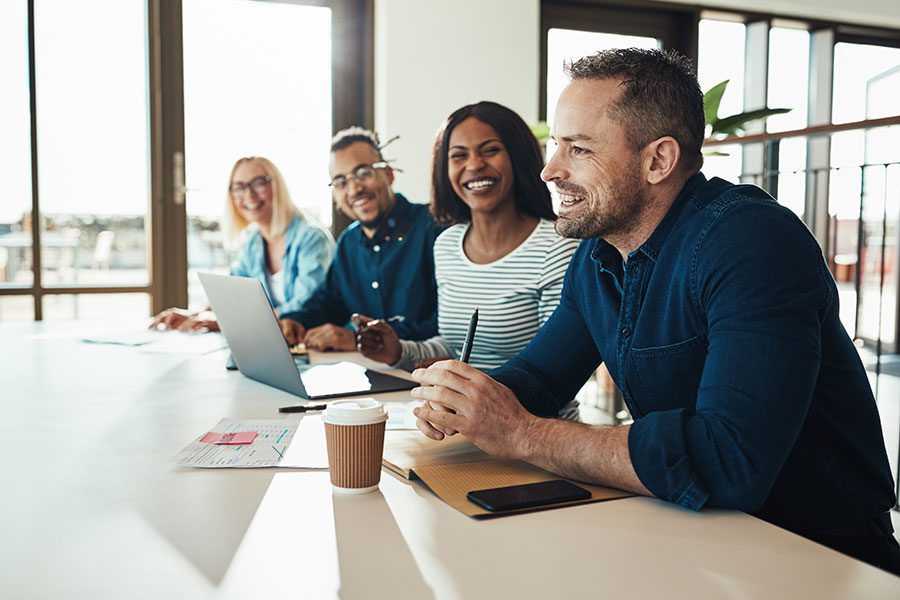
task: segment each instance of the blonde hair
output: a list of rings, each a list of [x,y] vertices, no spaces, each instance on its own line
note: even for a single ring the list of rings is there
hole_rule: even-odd
[[[251,156],[238,159],[231,170],[226,193],[226,204],[222,224],[226,247],[235,248],[240,245],[243,232],[250,223],[242,216],[238,210],[230,189],[232,184],[235,172],[241,164],[248,163],[259,164],[271,179],[271,186],[273,203],[272,220],[270,226],[271,233],[276,236],[281,235],[287,230],[294,216],[304,217],[291,199],[287,186],[282,174],[272,162],[265,157]]]

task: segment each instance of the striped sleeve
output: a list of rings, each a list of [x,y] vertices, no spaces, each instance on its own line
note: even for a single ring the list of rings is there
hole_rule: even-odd
[[[453,350],[442,337],[436,336],[426,340],[420,341],[400,340],[401,348],[401,356],[398,362],[390,366],[401,369],[410,370],[420,361],[431,358],[454,358],[455,354]]]
[[[538,285],[539,305],[539,317],[541,326],[547,321],[559,303],[561,296],[564,278],[571,259],[580,242],[578,240],[559,237],[550,247],[546,255]]]

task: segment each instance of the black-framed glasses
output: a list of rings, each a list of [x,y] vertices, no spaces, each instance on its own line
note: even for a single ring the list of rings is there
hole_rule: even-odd
[[[346,189],[351,179],[355,180],[358,184],[364,184],[373,178],[376,170],[387,168],[389,166],[387,162],[383,161],[367,165],[363,165],[354,170],[350,175],[339,175],[332,179],[329,185],[332,189],[342,191]]]
[[[272,181],[272,176],[262,176],[253,179],[247,183],[238,182],[231,185],[229,189],[232,195],[236,199],[240,199],[245,193],[248,188],[252,189],[257,194],[261,194]]]

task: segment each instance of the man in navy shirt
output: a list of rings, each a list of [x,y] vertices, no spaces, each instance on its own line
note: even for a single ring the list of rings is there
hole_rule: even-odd
[[[697,510],[707,505],[741,510],[899,574],[900,558],[888,512],[895,500],[877,409],[862,362],[839,319],[837,290],[816,241],[800,220],[758,188],[707,179],[701,174],[704,125],[702,93],[686,60],[663,52],[631,49],[602,52],[567,67],[572,80],[559,99],[552,133],[559,147],[541,175],[561,193],[558,233],[584,239],[567,270],[561,304],[530,344],[515,358],[487,375],[454,360],[412,373],[422,385],[412,396],[431,402],[416,410],[420,430],[436,440],[459,431],[488,453],[529,462],[566,477],[654,496]],[[632,425],[595,427],[550,418],[576,393],[602,360],[607,366],[635,419]]]
[[[416,340],[427,339],[437,334],[436,293],[433,254],[434,239],[439,231],[429,213],[427,205],[413,204],[392,190],[394,172],[383,157],[375,134],[357,126],[339,132],[332,141],[329,171],[334,202],[345,214],[358,220],[349,226],[338,239],[336,254],[325,281],[297,311],[282,315],[280,325],[289,344],[305,342],[308,347],[321,350],[356,350],[355,334],[345,326],[354,312],[389,321],[402,338]]]

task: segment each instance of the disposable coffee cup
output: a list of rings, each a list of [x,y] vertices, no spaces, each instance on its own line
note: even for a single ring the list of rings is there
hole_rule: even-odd
[[[325,428],[330,479],[335,493],[360,494],[376,491],[380,480],[385,428],[388,416],[382,403],[374,399],[338,400],[329,404],[322,416]]]

